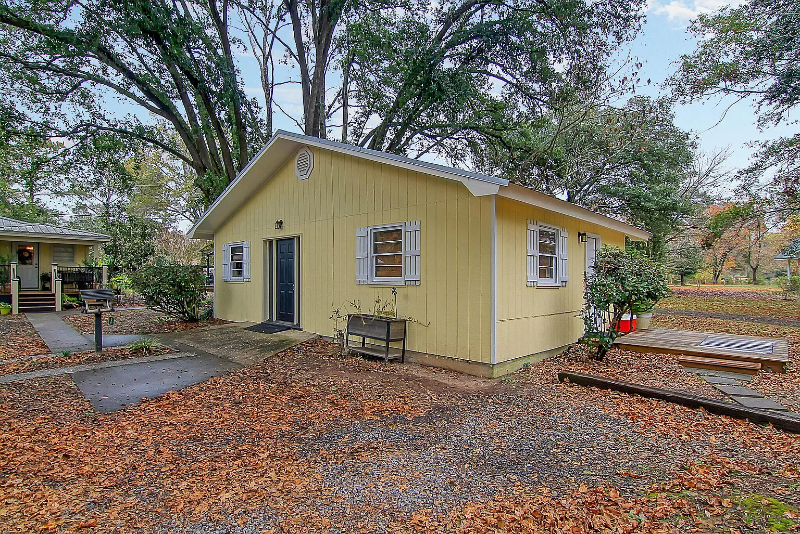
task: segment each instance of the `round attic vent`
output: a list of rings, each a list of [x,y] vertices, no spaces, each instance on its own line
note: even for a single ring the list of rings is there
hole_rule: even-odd
[[[298,178],[304,180],[309,177],[313,169],[313,154],[307,147],[303,147],[297,153],[295,161],[295,171]]]

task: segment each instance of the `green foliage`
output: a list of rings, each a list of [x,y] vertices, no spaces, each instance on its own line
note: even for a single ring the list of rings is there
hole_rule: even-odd
[[[186,321],[195,322],[200,320],[203,316],[205,300],[205,279],[200,267],[183,265],[163,259],[143,266],[131,276],[134,289],[141,295],[149,306],[168,315]]]
[[[697,38],[697,48],[693,53],[682,57],[680,73],[672,80],[673,92],[687,100],[727,96],[738,101],[747,99],[756,103],[758,126],[763,127],[789,122],[800,101],[798,86],[798,63],[800,59],[800,20],[797,15],[797,2],[793,0],[750,0],[735,8],[724,8],[714,13],[701,15],[691,26],[691,31]],[[743,174],[750,182],[757,182],[764,174],[771,179],[770,188],[774,199],[786,209],[800,210],[800,149],[800,135],[796,134],[792,137],[760,142],[760,148],[751,165]]]
[[[584,342],[597,344],[596,357],[601,360],[619,335],[619,325],[623,315],[631,313],[635,305],[652,308],[655,303],[669,294],[663,265],[655,262],[637,250],[614,247],[606,245],[597,254],[594,272],[587,278],[584,293],[585,306],[581,312],[585,327]]]
[[[80,306],[81,302],[78,298],[64,293],[62,293],[62,306],[68,308],[74,308]]]
[[[4,302],[0,302],[0,308],[7,309],[11,309],[13,306],[11,304]]]
[[[165,346],[158,341],[152,338],[144,337],[128,345],[128,348],[133,352],[150,355],[160,351]]]
[[[670,254],[669,268],[671,272],[679,276],[681,281],[682,286],[686,278],[695,274],[703,267],[703,261],[702,252],[700,248],[692,244],[685,244],[679,247]]]
[[[110,278],[108,283],[110,287],[120,294],[129,294],[133,292],[133,283],[131,278],[128,274],[124,273],[118,273]]]

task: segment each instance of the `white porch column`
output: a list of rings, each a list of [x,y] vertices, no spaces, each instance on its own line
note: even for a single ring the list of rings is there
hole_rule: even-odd
[[[11,262],[10,265],[11,294],[12,304],[12,314],[17,315],[19,312],[19,303],[20,283],[17,272],[17,262]]]
[[[62,281],[58,275],[58,271],[57,266],[59,265],[55,262],[51,264],[51,279],[52,289],[55,296],[55,310],[58,312],[62,311]]]
[[[107,264],[102,266],[102,271],[101,286],[102,288],[106,288],[108,283],[108,268]]]

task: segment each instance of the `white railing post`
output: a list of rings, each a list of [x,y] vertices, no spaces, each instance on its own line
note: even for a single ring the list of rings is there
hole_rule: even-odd
[[[62,281],[58,273],[58,264],[54,262],[51,265],[51,288],[53,291],[55,298],[55,308],[56,312],[62,311]]]
[[[11,262],[10,267],[11,292],[12,306],[12,314],[17,315],[19,312],[19,301],[20,285],[20,281],[17,274],[17,262]]]
[[[108,283],[108,266],[103,264],[102,269],[101,288],[106,288]]]

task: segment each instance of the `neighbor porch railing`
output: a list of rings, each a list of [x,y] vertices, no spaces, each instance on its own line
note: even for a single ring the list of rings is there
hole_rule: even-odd
[[[78,266],[72,267],[59,265],[55,268],[65,290],[70,289],[91,289],[103,285],[103,267],[87,266]]]

